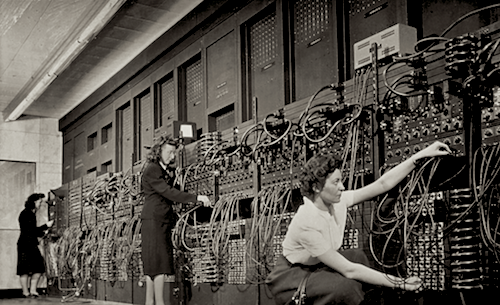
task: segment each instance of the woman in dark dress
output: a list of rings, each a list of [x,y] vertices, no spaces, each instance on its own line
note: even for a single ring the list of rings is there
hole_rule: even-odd
[[[158,139],[149,152],[147,163],[143,171],[142,180],[142,186],[145,198],[145,202],[141,216],[142,221],[141,234],[142,241],[141,245],[144,274],[146,275],[146,305],[164,305],[163,293],[164,283],[164,276],[174,274],[173,257],[173,247],[171,239],[171,231],[175,224],[175,216],[172,206],[174,202],[182,203],[201,202],[207,207],[211,206],[208,196],[191,194],[174,188],[173,183],[174,170],[171,166],[175,158],[176,142],[167,136],[163,136]]]
[[[44,197],[44,194],[38,193],[34,193],[28,197],[25,203],[25,208],[20,214],[19,218],[20,232],[20,236],[17,244],[18,254],[17,273],[20,277],[22,292],[25,297],[38,297],[37,288],[38,282],[41,274],[45,272],[45,263],[38,247],[38,237],[42,237],[47,229],[52,226],[53,221],[49,221],[41,227],[37,227],[36,217],[35,213],[39,208]]]

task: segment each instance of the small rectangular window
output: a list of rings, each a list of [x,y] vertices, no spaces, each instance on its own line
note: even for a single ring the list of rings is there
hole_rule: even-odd
[[[101,133],[101,145],[107,143],[111,137],[112,135],[112,123],[109,124],[102,128]]]
[[[175,90],[174,84],[173,73],[171,72],[155,84],[155,90],[154,115],[154,128],[157,129],[165,125],[169,122],[174,119]]]
[[[101,165],[101,172],[104,173],[112,172],[112,162],[111,160],[107,162],[106,162]]]
[[[94,167],[92,168],[88,170],[87,169],[87,174],[89,174],[97,171],[97,169],[98,168]]]
[[[97,138],[97,132],[94,133],[87,137],[87,152],[89,152],[93,150],[96,146]]]
[[[216,112],[209,115],[208,117],[209,127],[209,131],[218,131],[233,128],[235,124],[235,117],[234,104],[231,104],[226,107]]]

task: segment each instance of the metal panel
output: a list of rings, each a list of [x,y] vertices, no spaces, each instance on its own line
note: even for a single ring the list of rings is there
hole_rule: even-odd
[[[217,131],[221,131],[232,128],[235,126],[235,114],[234,107],[233,109],[220,115],[221,116],[216,117],[216,129]]]
[[[293,56],[294,72],[294,79],[295,101],[312,95],[321,86],[338,81],[338,51],[335,36],[336,26],[334,16],[334,1],[326,0],[296,0],[293,5],[293,37],[294,52]]]
[[[199,127],[203,126],[206,119],[206,108],[203,102],[204,89],[201,59],[199,59],[187,65],[185,69],[186,75],[185,84],[186,96],[185,96],[187,119],[188,122],[194,122]]]
[[[401,6],[405,0],[376,0],[372,1],[358,0],[350,0],[348,9],[350,34],[352,44],[383,30],[397,23],[406,23],[405,16],[401,14],[398,10],[403,8]],[[403,17],[398,20],[398,16]]]
[[[140,145],[139,149],[140,153],[139,159],[144,159],[148,153],[148,149],[144,147],[152,147],[153,131],[153,108],[151,94],[149,90],[146,94],[139,98],[140,108]]]
[[[160,89],[161,87],[161,119],[162,125],[167,132],[171,131],[172,122],[176,119],[175,112],[175,91],[173,75],[172,75],[162,83]]]
[[[67,183],[73,179],[73,174],[74,152],[74,143],[73,139],[70,139],[64,143],[63,146],[63,183]]]
[[[398,23],[407,24],[408,18],[406,0],[373,0],[369,1],[365,0],[348,0],[348,14],[350,38],[349,50],[351,71],[353,71],[353,44],[394,25]]]
[[[103,109],[97,114],[98,124],[101,130],[98,130],[99,134],[98,162],[96,164],[101,164],[108,161],[116,158],[116,147],[115,132],[116,126],[113,122],[115,118],[115,109],[111,103]]]
[[[248,42],[250,77],[249,103],[253,98],[257,98],[257,113],[258,119],[263,117],[274,110],[284,106],[284,78],[282,56],[282,48],[279,43],[277,17],[275,9],[263,16],[248,27]]]
[[[119,128],[118,133],[118,139],[120,166],[120,170],[127,170],[132,167],[133,141],[133,124],[132,109],[130,104],[127,104],[126,106],[118,111]]]
[[[133,283],[129,280],[125,281],[120,281],[120,285],[116,285],[110,281],[105,284],[106,297],[106,301],[113,302],[132,303],[133,298],[132,293],[133,289],[132,288]]]
[[[480,7],[482,7],[493,3],[487,3],[493,1],[448,0],[422,0],[422,32],[423,38],[432,34],[439,35],[455,21],[466,14]],[[489,12],[472,15],[456,25],[446,36],[450,38],[474,31],[490,23]]]
[[[207,93],[208,97],[207,102],[207,106],[212,113],[232,103],[236,100],[237,92],[237,63],[235,41],[235,32],[232,31],[208,47],[206,51],[207,63]]]
[[[86,173],[85,170],[84,158],[86,157],[86,143],[87,139],[82,131],[81,133],[74,137],[74,156],[75,160],[74,164],[73,179],[76,179],[82,176]]]

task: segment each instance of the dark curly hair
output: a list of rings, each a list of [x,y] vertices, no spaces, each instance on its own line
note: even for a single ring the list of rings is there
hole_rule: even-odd
[[[46,196],[42,193],[34,193],[30,195],[25,202],[25,208],[29,210],[32,210],[36,208],[35,202],[40,199],[45,197]]]
[[[341,168],[341,162],[338,158],[333,155],[329,154],[317,154],[309,159],[303,167],[299,176],[300,184],[300,190],[302,195],[311,199],[314,195],[314,186],[322,188],[328,176],[336,170]]]
[[[166,144],[172,145],[176,147],[177,147],[178,144],[176,140],[172,139],[169,135],[162,135],[156,139],[154,144],[151,148],[148,154],[147,159],[148,161],[153,162],[159,163],[161,160],[162,145]]]

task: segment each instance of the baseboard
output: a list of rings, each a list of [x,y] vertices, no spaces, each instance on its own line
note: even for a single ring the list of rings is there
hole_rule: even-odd
[[[23,296],[22,293],[22,289],[0,289],[0,299],[6,299],[19,298]],[[40,288],[36,290],[39,294],[43,295],[47,292],[45,288]]]

